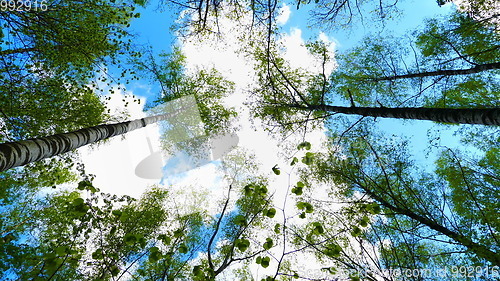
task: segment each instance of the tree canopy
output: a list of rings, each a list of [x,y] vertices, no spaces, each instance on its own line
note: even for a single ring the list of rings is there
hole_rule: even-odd
[[[166,15],[177,19],[173,27],[179,42],[165,49],[137,44],[133,19],[142,17],[135,9],[149,10],[152,4],[145,1],[59,1],[24,11],[0,10],[0,153],[6,170],[0,173],[0,280],[463,280],[491,280],[499,277],[500,255],[498,210],[500,206],[500,137],[498,127],[500,123],[500,44],[497,8],[489,6],[490,1],[461,1],[445,16],[426,19],[420,26],[399,36],[391,33],[389,24],[396,22],[402,4],[397,1],[296,1],[292,3],[248,1],[158,1],[159,9],[175,8]],[[166,119],[159,127],[161,153],[172,160],[163,166],[163,180],[145,187],[141,196],[118,195],[123,186],[102,186],[79,157],[77,147],[142,127]],[[310,27],[327,32],[343,28],[353,32],[368,21],[374,25],[359,43],[341,51],[333,50],[326,39],[305,41],[301,58],[289,56],[279,17],[285,6],[310,11]],[[242,85],[230,72],[215,65],[194,66],[187,47],[191,42],[237,44],[237,54],[245,59],[250,84]],[[141,87],[153,92],[143,108],[152,116],[130,122],[111,112],[109,89],[130,93]],[[214,157],[214,141],[235,134],[250,138],[255,130],[267,138],[244,139],[243,144]],[[240,31],[236,42],[222,42],[226,21]],[[407,135],[424,127],[428,135],[421,144]],[[176,108],[184,98],[194,102],[190,109]],[[308,67],[297,66],[292,60],[311,60]],[[266,148],[267,155],[255,155],[258,146]],[[450,5],[449,1],[437,1],[436,6]],[[195,157],[198,165],[189,166]],[[122,174],[126,180],[134,175]]]

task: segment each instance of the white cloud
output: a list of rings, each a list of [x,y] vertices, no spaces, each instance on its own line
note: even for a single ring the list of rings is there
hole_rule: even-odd
[[[279,42],[284,46],[285,50],[282,55],[289,63],[292,68],[301,68],[310,73],[320,73],[322,70],[322,61],[311,54],[305,45],[306,43],[302,36],[302,30],[298,28],[292,28],[289,33],[284,35]],[[334,59],[334,53],[336,44],[324,33],[320,32],[317,39],[325,43],[328,47],[329,55],[331,59],[326,65],[325,69],[326,75],[330,74],[336,66]]]
[[[234,24],[225,19],[221,19],[219,23],[220,29],[225,32],[222,36],[223,40],[205,40],[201,42],[182,42],[182,50],[187,58],[187,68],[194,70],[200,68],[215,67],[229,80],[235,82],[236,91],[226,99],[226,105],[236,107],[238,111],[240,120],[234,125],[240,128],[237,134],[239,138],[239,142],[238,146],[248,148],[255,153],[258,162],[262,163],[263,171],[270,172],[272,166],[279,162],[279,158],[277,154],[277,147],[278,143],[270,138],[267,133],[262,130],[255,130],[251,127],[249,113],[243,104],[247,97],[248,87],[255,81],[253,63],[240,52],[243,43],[238,40],[239,32],[233,32],[236,28]],[[207,175],[207,180],[214,176]]]
[[[326,34],[324,32],[320,32],[318,35],[318,40],[326,44],[328,47],[329,52],[333,55],[339,44],[339,43],[335,38],[331,38]]]
[[[219,40],[205,40],[202,42],[186,42],[182,43],[182,50],[186,57],[186,67],[190,72],[194,72],[199,69],[215,67],[221,74],[227,77],[239,77],[239,83],[250,83],[251,80],[252,66],[247,63],[242,57],[240,50],[241,46],[237,44],[239,32],[235,32],[233,28],[228,27],[229,31],[226,31],[225,36]],[[219,22],[221,29],[224,29],[224,19]]]
[[[243,104],[247,96],[248,86],[255,82],[253,64],[240,51],[242,46],[234,25],[221,19],[220,26],[227,33],[223,35],[224,41],[206,40],[199,42],[184,42],[180,45],[187,59],[187,70],[192,71],[202,68],[216,67],[227,79],[235,82],[236,91],[226,101],[227,105],[234,106],[238,109],[240,116],[238,127],[239,146],[243,147],[256,156],[256,162],[260,163],[261,172],[270,176],[270,193],[274,193],[275,204],[278,208],[283,206],[288,186],[293,186],[298,180],[294,170],[289,164],[291,159],[284,159],[281,153],[280,143],[274,139],[256,122],[255,127],[251,126],[249,113]],[[159,180],[147,180],[137,177],[134,172],[136,165],[150,154],[147,142],[147,136],[153,141],[153,150],[159,150],[159,135],[157,127],[149,127],[128,133],[123,141],[121,137],[116,137],[105,144],[92,151],[87,148],[81,151],[87,167],[87,172],[97,175],[95,185],[104,191],[138,197],[148,185],[159,183]],[[206,208],[212,214],[220,213],[220,201],[226,195],[227,183],[222,178],[223,173],[219,169],[216,161],[179,174],[169,175],[163,179],[162,183],[173,192],[184,192],[185,196],[180,196],[178,200],[188,200],[199,193],[205,194],[206,203],[197,207]],[[291,33],[284,36],[282,40],[286,50],[284,55],[293,67],[300,67],[315,72],[319,71],[314,59],[305,48],[301,29],[292,29]],[[321,130],[317,130],[304,137],[311,142],[314,150],[320,150],[326,134]],[[124,93],[120,92],[115,94],[109,104],[117,112],[123,110]],[[130,102],[128,109],[132,119],[144,117],[143,107]],[[285,210],[287,215],[292,215],[296,210],[290,196]],[[276,177],[270,169],[276,164],[281,168],[282,174]],[[319,34],[320,41],[331,42],[327,36]],[[289,13],[285,16],[287,8],[283,8],[283,23],[288,19]],[[187,161],[179,161],[179,169],[183,165],[188,165]],[[281,212],[277,213],[276,219],[280,219]]]
[[[235,29],[234,24],[222,19],[219,23],[221,30],[227,31],[222,37],[225,41],[207,40],[200,42],[187,41],[181,44],[183,53],[187,56],[188,69],[215,67],[228,79],[235,82],[236,90],[226,101],[227,105],[237,107],[240,119],[236,125],[241,129],[237,132],[239,139],[239,145],[254,154],[256,162],[260,164],[261,172],[270,176],[270,192],[275,192],[276,206],[282,206],[288,186],[296,183],[298,179],[289,163],[292,160],[283,158],[280,142],[270,136],[268,132],[264,131],[258,121],[254,120],[254,127],[249,123],[252,119],[243,103],[247,97],[248,86],[252,87],[255,80],[253,62],[239,52],[241,45],[246,44],[238,40],[238,32],[231,32]],[[300,29],[295,28],[283,37],[282,42],[286,49],[284,56],[290,63],[292,67],[301,67],[307,70],[317,72],[321,70],[318,66],[313,56],[308,52]],[[320,150],[326,138],[323,130],[317,130],[306,135],[306,140],[310,141],[316,151]],[[196,173],[197,177],[203,176],[206,182],[214,183],[216,174],[209,170],[199,169]],[[282,169],[282,173],[279,177],[273,174],[271,168],[277,164]],[[288,204],[286,210],[288,214],[292,214],[295,210],[294,204]],[[320,37],[330,45],[333,53],[333,45],[325,34]],[[224,191],[225,186],[219,183],[219,187]],[[301,135],[295,141],[300,142]],[[289,158],[292,155],[284,155]],[[189,181],[186,176],[185,181]]]
[[[219,26],[222,33],[222,40],[184,41],[180,44],[183,52],[187,59],[187,68],[191,70],[210,67],[215,67],[229,80],[235,82],[236,92],[226,99],[226,104],[237,108],[240,119],[237,125],[240,129],[237,133],[239,138],[239,145],[248,149],[256,155],[256,160],[261,163],[264,172],[271,173],[271,167],[278,163],[281,167],[288,166],[289,160],[284,161],[279,153],[279,142],[273,139],[256,123],[257,130],[249,124],[251,119],[246,108],[243,104],[247,96],[249,87],[253,86],[255,80],[253,62],[239,50],[247,44],[240,40],[237,25],[222,17],[219,22]],[[308,52],[300,29],[294,27],[290,33],[283,36],[281,42],[287,51],[283,54],[290,63],[292,67],[303,68],[309,71],[316,72],[322,71],[315,58]],[[324,132],[320,130],[312,133],[308,140],[312,142],[318,148],[324,139]],[[286,22],[290,15],[290,8],[285,4],[281,9],[281,16],[282,22]],[[335,44],[323,33],[320,33],[319,38],[329,45],[332,57]],[[284,179],[277,186],[285,186],[289,183]],[[329,71],[334,68],[329,66]]]
[[[308,51],[305,46],[305,42],[302,37],[302,30],[297,28],[292,28],[290,33],[286,34],[281,38],[280,43],[285,47],[285,51],[283,56],[290,64],[291,68],[302,68],[308,70],[312,70],[312,62],[314,59]]]
[[[252,62],[240,52],[243,44],[238,40],[239,32],[234,32],[237,28],[229,21],[222,19],[219,24],[225,33],[220,41],[212,40],[181,42],[182,52],[186,55],[187,70],[192,72],[202,68],[214,67],[230,80],[236,83],[236,92],[227,99],[227,104],[236,107],[240,113],[240,121],[235,125],[241,128],[238,132],[240,146],[250,149],[257,157],[257,161],[262,163],[262,171],[271,175],[271,168],[276,164],[284,168],[288,166],[289,161],[281,159],[278,150],[279,143],[261,129],[255,130],[249,123],[249,114],[243,105],[248,87],[254,80],[254,71]],[[154,125],[150,125],[145,128],[127,133],[124,138],[116,137],[94,149],[84,148],[80,150],[88,172],[97,175],[95,185],[105,191],[120,194],[126,194],[137,197],[141,194],[148,185],[159,183],[161,180],[146,180],[135,175],[136,165],[151,154],[147,141],[148,137],[153,145],[153,151],[160,151],[158,127]],[[300,67],[313,72],[319,71],[317,63],[305,47],[301,29],[293,28],[291,32],[283,37],[282,42],[286,49],[284,56],[290,63],[292,67]],[[144,117],[143,106],[146,102],[142,97],[140,105],[132,102],[131,93],[117,91],[108,103],[113,113],[118,114],[125,110],[130,114],[130,120]],[[167,175],[177,183],[197,182],[201,177],[201,183],[209,183],[214,188],[221,175],[213,171],[213,162],[209,164],[178,175]],[[318,148],[325,134],[321,130],[307,138]],[[278,181],[273,184],[277,189],[283,188],[289,184],[287,177],[272,177]],[[289,7],[284,4],[281,16],[285,23],[290,14]],[[317,38],[331,45],[332,53],[334,44],[323,32]],[[129,102],[129,106],[125,109],[123,99]],[[174,183],[168,179],[163,182],[169,184]],[[165,163],[169,159],[163,159]]]
[[[284,4],[283,5],[280,9],[279,14],[279,15],[276,20],[278,25],[285,25],[288,21],[290,17],[291,13],[290,7],[288,5]]]
[[[329,44],[327,43],[331,43],[330,39],[328,37],[324,32],[320,32],[318,36],[318,39],[323,42]]]

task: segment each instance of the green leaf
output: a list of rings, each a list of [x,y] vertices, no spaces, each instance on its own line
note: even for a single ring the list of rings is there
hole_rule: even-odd
[[[298,159],[299,158],[295,157],[291,160],[293,161],[289,164],[292,166],[296,164],[297,162],[298,164]]]
[[[98,249],[92,253],[92,258],[96,260],[100,260],[104,258],[103,254],[102,249]]]
[[[280,233],[280,229],[281,225],[278,223],[276,223],[274,227],[274,232],[278,234]]]
[[[56,257],[56,253],[52,252],[46,254],[45,253],[44,258],[48,260],[53,259],[57,258]]]
[[[147,245],[147,242],[145,238],[141,236],[138,240],[140,246],[143,248]]]
[[[237,239],[235,242],[235,246],[237,247],[239,251],[243,252],[247,250],[250,245],[250,243],[248,239]]]
[[[188,248],[185,244],[181,244],[179,247],[179,252],[184,254],[188,252]]]
[[[370,213],[376,215],[374,214],[378,214],[382,211],[381,210],[380,206],[376,203],[373,203],[368,205],[367,209]]]
[[[155,262],[161,259],[162,255],[162,253],[160,252],[158,247],[151,247],[150,250],[149,258],[148,258],[150,262]]]
[[[109,232],[111,236],[114,236],[116,234],[117,228],[118,227],[114,226],[110,229],[110,232]]]
[[[313,211],[313,207],[310,203],[306,202],[299,201],[296,205],[299,210],[305,210],[306,213],[312,213]]]
[[[99,189],[98,189],[93,186],[89,186],[87,189],[92,193],[95,193],[99,191]]]
[[[303,149],[310,150],[311,148],[311,144],[308,142],[306,141],[301,143],[296,147],[300,150]]]
[[[55,270],[61,265],[63,261],[61,259],[55,258],[50,258],[52,259],[47,259],[45,260],[45,264],[48,270],[51,271]]]
[[[242,215],[237,215],[234,219],[234,223],[237,225],[244,226],[246,225],[246,218]]]
[[[248,196],[254,191],[254,186],[251,184],[249,184],[245,186],[244,189],[245,195]]]
[[[164,234],[160,234],[158,237],[159,240],[163,242],[164,245],[166,245],[170,244],[171,240],[171,238]]]
[[[356,226],[354,226],[352,231],[351,232],[352,236],[355,236],[353,237],[359,236],[362,232],[360,228]]]
[[[93,186],[91,182],[87,180],[83,180],[85,181],[80,181],[78,185],[77,189],[82,190],[88,190],[92,193],[98,192],[97,191],[97,189]]]
[[[261,186],[257,187],[258,194],[259,192],[261,195],[265,195],[268,191],[267,187],[263,186]]]
[[[302,195],[303,193],[303,187],[297,186],[293,188],[292,187],[291,192],[297,195],[298,196]]]
[[[56,255],[61,256],[65,255],[67,250],[68,250],[68,247],[64,246],[60,246],[56,248],[55,251]]]
[[[122,215],[122,211],[120,210],[114,210],[113,209],[112,214],[118,217],[120,217]]]
[[[314,222],[312,225],[314,226],[313,233],[317,235],[323,234],[324,232],[324,230],[322,224],[318,222]]]
[[[194,276],[201,278],[205,277],[204,276],[203,270],[201,269],[201,265],[197,265],[193,267],[193,271],[192,271]]]
[[[279,166],[278,168],[276,164],[272,169],[272,171],[275,173],[273,174],[280,175],[280,171]]]
[[[92,186],[90,182],[85,180],[86,181],[80,181],[78,184],[78,185],[77,189],[81,190],[85,190],[87,187],[88,186]]]
[[[305,202],[299,201],[296,205],[299,210],[301,210],[305,208]]]
[[[117,276],[119,274],[120,270],[116,265],[113,265],[110,270],[111,271],[111,275],[113,276]]]
[[[307,152],[305,156],[302,159],[302,163],[306,164],[307,165],[311,165],[313,163],[314,153],[310,152]]]
[[[72,204],[75,206],[79,206],[84,204],[84,199],[80,198],[77,198],[73,200]]]
[[[266,238],[266,242],[263,244],[263,248],[266,250],[269,250],[274,244],[273,245],[273,240],[270,238]]]
[[[177,238],[182,237],[184,232],[183,229],[176,229],[173,234],[174,238]]]
[[[313,211],[313,206],[311,204],[307,203],[306,205],[306,209],[305,212],[308,213],[312,213]]]
[[[267,210],[264,215],[270,218],[273,218],[274,217],[276,213],[276,209],[275,208],[271,208]]]
[[[359,224],[360,222],[360,226],[365,227],[369,226],[368,225],[369,219],[367,216],[362,216],[364,217],[360,220]]]
[[[269,266],[270,262],[270,258],[266,256],[265,258],[264,256],[261,260],[260,265],[265,268],[267,268]]]
[[[332,245],[328,245],[324,252],[327,256],[332,257],[339,257],[342,249],[338,244],[330,244]]]
[[[127,221],[129,217],[129,213],[127,212],[122,212],[121,217],[120,215],[119,219],[121,222],[125,222]]]
[[[127,245],[134,245],[136,243],[137,239],[135,235],[133,234],[127,234],[126,236],[125,234],[124,240]]]

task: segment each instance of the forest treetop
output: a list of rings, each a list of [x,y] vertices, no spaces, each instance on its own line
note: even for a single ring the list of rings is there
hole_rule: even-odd
[[[184,14],[171,12],[178,19],[179,44],[170,50],[160,51],[137,46],[129,28],[144,2],[56,1],[46,13],[0,13],[3,35],[0,53],[1,141],[11,141],[77,130],[109,121],[117,117],[107,112],[106,90],[132,86],[134,78],[151,86],[158,104],[191,95],[196,100],[205,134],[180,143],[169,142],[176,129],[162,131],[163,148],[189,155],[203,154],[211,139],[221,134],[248,132],[246,126],[278,141],[256,138],[217,161],[190,173],[201,176],[198,180],[179,175],[190,184],[172,183],[149,186],[140,198],[112,194],[124,186],[100,186],[97,180],[108,172],[92,175],[74,152],[0,173],[0,254],[1,279],[23,280],[306,280],[342,278],[349,280],[463,280],[465,274],[473,280],[498,279],[500,259],[498,228],[500,135],[497,125],[484,125],[498,121],[500,48],[497,15],[490,1],[461,1],[467,8],[454,10],[446,16],[426,20],[419,28],[400,37],[382,32],[373,32],[353,47],[333,54],[324,40],[304,42],[305,58],[315,57],[317,70],[296,67],[285,54],[282,31],[276,21],[282,3],[277,1],[161,1],[165,8],[175,6]],[[313,26],[322,28],[351,27],[354,33],[361,20],[371,23],[372,17],[388,24],[402,3],[391,1],[320,1],[289,2],[296,9],[310,9]],[[239,85],[238,78],[217,70],[218,65],[192,67],[186,47],[190,43],[218,45],[211,35],[220,35],[227,16],[241,32],[238,54],[253,62],[248,74],[254,83]],[[437,120],[419,148],[397,128],[411,131]],[[387,126],[384,117],[413,119],[396,126]],[[456,131],[461,142],[454,143],[444,132]],[[268,155],[256,155],[253,151],[265,151]],[[335,63],[333,72],[324,66]],[[403,276],[409,270],[418,275]],[[264,146],[267,150],[250,149]]]

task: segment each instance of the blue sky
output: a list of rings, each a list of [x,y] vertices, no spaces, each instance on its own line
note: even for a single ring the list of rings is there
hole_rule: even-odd
[[[373,23],[367,17],[364,24],[357,24],[356,27],[348,30],[342,29],[338,29],[334,31],[323,30],[313,27],[308,27],[309,23],[307,21],[310,8],[315,6],[306,5],[302,6],[297,10],[294,5],[290,5],[291,13],[290,20],[283,26],[283,30],[287,33],[287,29],[294,28],[301,28],[304,38],[308,39],[317,37],[319,31],[326,32],[324,33],[338,42],[337,49],[342,51],[355,46],[366,34],[381,32],[388,32],[393,35],[403,35],[409,30],[422,26],[423,19],[445,14],[451,11],[451,4],[440,7],[437,5],[435,0],[424,0],[420,1],[412,0],[398,1],[398,8],[401,9],[402,16],[398,16],[386,23],[385,27],[381,28],[381,26]]]
[[[206,165],[190,171],[189,166],[196,166],[185,154],[179,153],[166,160],[169,173],[164,173],[164,178],[151,181],[139,181],[126,165],[133,167],[151,153],[146,140],[149,136],[154,142],[153,151],[159,150],[158,133],[153,130],[145,133],[138,132],[134,135],[128,136],[122,147],[114,143],[109,146],[116,150],[92,161],[97,169],[88,171],[97,175],[96,181],[107,177],[107,182],[102,182],[99,187],[112,189],[105,191],[123,194],[132,192],[136,197],[149,184],[164,184],[174,192],[190,196],[197,192],[204,192],[206,200],[196,206],[206,208],[214,218],[220,213],[220,203],[228,183],[223,180],[224,173],[220,171],[220,163],[207,161]],[[215,52],[213,46],[216,42],[202,42],[197,44],[190,42],[180,44],[170,29],[177,16],[167,11],[163,12],[157,9],[157,2],[151,2],[147,9],[140,10],[141,18],[134,20],[131,28],[137,35],[137,42],[141,44],[151,44],[156,55],[163,51],[169,52],[174,44],[179,44],[187,58],[187,63],[194,67],[213,66],[218,67],[227,78],[237,83],[237,90],[242,91],[252,69],[240,63],[234,55],[234,50]],[[298,181],[293,169],[286,169],[289,162],[279,158],[277,153],[280,149],[277,143],[269,138],[266,132],[253,132],[248,127],[249,120],[242,116],[243,129],[239,134],[239,145],[254,152],[264,172],[269,173],[271,185],[270,192],[275,192],[276,198],[283,198],[287,186]],[[343,51],[355,46],[365,35],[379,31],[367,23],[350,31],[329,31],[307,27],[307,10],[304,5],[298,12],[292,4],[289,18],[282,27],[283,37],[288,39],[289,49],[300,50],[299,44],[306,40],[316,40],[322,31],[334,46],[336,50]],[[434,0],[423,0],[421,1],[404,1],[399,4],[405,16],[387,24],[384,30],[394,35],[403,34],[407,31],[423,25],[424,18],[448,13],[451,6],[439,7]],[[424,149],[428,146],[428,130],[435,126],[431,121],[410,121],[379,119],[379,127],[387,134],[396,133],[408,137],[411,141],[410,146],[418,161],[426,162],[433,161],[432,157],[427,160]],[[145,78],[128,87],[130,91],[148,101],[155,99],[159,89]],[[307,140],[311,141],[315,150],[325,136],[324,131],[316,131],[309,135]],[[458,145],[457,138],[453,137],[450,132],[440,132],[442,142],[447,145]],[[287,176],[278,178],[271,175],[271,168],[276,164],[282,168],[282,174]],[[232,100],[233,105],[241,104],[244,97],[240,92]],[[133,118],[141,117],[143,108],[135,106]],[[118,174],[112,174],[107,168],[113,164]],[[293,204],[285,208],[289,214],[295,212]],[[114,158],[115,153],[119,161],[111,163],[106,161]],[[180,196],[179,204],[191,198]],[[294,56],[298,60],[307,58]],[[292,37],[300,33],[300,38]],[[319,190],[318,198],[323,195]],[[136,151],[143,149],[140,155]],[[123,152],[128,149],[129,155]],[[91,168],[92,164],[86,166]]]
[[[429,0],[415,1],[409,0],[398,3],[402,16],[398,16],[394,19],[387,22],[384,27],[371,23],[369,19],[365,20],[365,24],[359,24],[354,28],[348,30],[342,29],[338,29],[333,31],[325,30],[321,30],[316,27],[310,27],[308,20],[310,9],[315,6],[309,5],[303,5],[297,10],[295,4],[287,5],[291,13],[285,25],[281,26],[281,31],[286,34],[290,34],[295,29],[300,29],[302,33],[302,38],[306,40],[316,40],[320,32],[327,34],[327,37],[335,42],[335,49],[339,51],[344,51],[356,45],[365,36],[374,33],[381,32],[385,32],[395,36],[402,35],[409,31],[422,26],[424,19],[447,14],[453,9],[451,4],[440,7],[437,5],[435,0]],[[167,8],[161,8],[158,0],[149,1],[147,8],[139,8],[137,11],[141,13],[141,17],[134,20],[131,26],[131,31],[137,35],[135,39],[136,43],[140,45],[151,45],[156,56],[162,52],[170,52],[173,46],[179,42],[171,28],[178,16]],[[150,91],[141,90],[137,85],[131,85],[132,89],[136,90],[138,95],[144,96],[150,100],[154,99],[158,89],[154,88]],[[151,85],[150,81],[144,80],[138,83]]]
[[[302,40],[316,40],[321,32],[325,34],[334,44],[337,51],[344,51],[356,45],[366,35],[379,32],[386,32],[392,35],[403,35],[408,31],[422,26],[425,18],[448,14],[452,8],[451,4],[439,7],[434,0],[424,0],[422,1],[401,1],[398,5],[403,15],[387,22],[384,27],[373,23],[366,17],[364,22],[349,30],[338,29],[334,31],[322,30],[315,27],[309,27],[307,19],[312,5],[303,5],[297,10],[295,4],[287,5],[290,12],[288,20],[281,28],[284,35],[290,35],[300,29]],[[171,28],[175,21],[177,16],[167,8],[160,9],[157,1],[151,1],[145,9],[138,9],[142,16],[133,22],[131,29],[138,35],[136,39],[139,44],[151,45],[156,56],[161,52],[169,52],[174,44],[179,44]],[[397,132],[410,138],[412,142],[411,148],[420,160],[424,161],[424,149],[427,145],[427,131],[435,125],[431,122],[425,121],[407,121],[383,119],[380,122],[380,128],[388,133]],[[159,91],[158,87],[147,80],[142,80],[128,87],[136,94],[144,97],[149,101],[154,100]],[[456,140],[449,136],[445,138],[449,144],[459,144]],[[238,80],[238,77],[230,77],[231,81]]]
[[[158,1],[151,1],[145,9],[139,9],[141,17],[132,21],[131,32],[136,34],[135,43],[142,46],[151,45],[156,56],[162,52],[170,52],[174,44],[181,47],[187,58],[187,63],[194,68],[210,66],[215,66],[230,80],[236,83],[240,92],[245,90],[244,82],[251,74],[253,68],[239,64],[238,58],[231,49],[224,51],[216,52],[213,46],[216,42],[180,42],[175,36],[171,28],[178,16],[166,8],[159,9]],[[379,26],[370,25],[368,21],[350,30],[339,30],[331,31],[308,27],[307,19],[309,11],[306,5],[297,10],[294,5],[289,5],[290,12],[289,17],[284,16],[285,24],[281,26],[282,38],[286,38],[288,47],[295,52],[300,52],[301,44],[308,40],[317,40],[320,34],[332,43],[336,51],[344,51],[354,46],[367,34],[379,32]],[[122,176],[132,170],[135,165],[150,154],[146,136],[153,140],[155,152],[159,150],[159,135],[150,128],[147,134],[138,132],[131,136],[121,146],[128,147],[129,153],[125,154],[117,151],[124,151],[121,147],[110,154],[102,153],[107,158],[97,157],[91,162],[95,163],[96,169],[111,165],[116,166],[122,182],[120,190],[136,190],[137,188],[122,188],[129,182],[135,182]],[[448,13],[451,9],[450,4],[440,8],[433,0],[423,0],[421,1],[402,1],[398,3],[404,17],[399,17],[385,24],[383,31],[394,35],[403,34],[407,31],[423,25],[423,19]],[[397,133],[408,137],[411,141],[411,148],[413,153],[419,161],[433,161],[432,157],[425,159],[425,149],[428,145],[428,130],[434,126],[433,122],[425,121],[409,121],[385,119],[381,118],[379,123],[382,130],[389,134]],[[256,153],[265,169],[271,167],[280,161],[277,157],[268,156],[277,152],[271,148],[278,144],[271,143],[263,145],[270,140],[264,136],[249,136],[240,136],[240,144],[250,146]],[[159,87],[145,78],[127,86],[128,92],[143,98],[142,104],[153,101],[159,93]],[[170,165],[191,163],[191,161],[181,154],[170,159]],[[447,145],[458,145],[457,139],[452,137],[449,131],[440,140]],[[290,59],[295,61],[299,65],[307,63],[307,58],[292,52]],[[141,118],[144,110],[142,106],[136,106],[130,118]],[[245,97],[241,95],[233,95],[232,105],[241,105]],[[108,179],[104,185],[113,183],[117,176],[112,174],[104,174],[99,177]],[[249,122],[243,114],[242,121],[247,128]],[[225,42],[223,47],[235,42],[235,38],[226,40],[234,42]],[[104,162],[114,158],[121,159],[111,163]],[[120,103],[121,97],[117,97],[115,105]],[[180,171],[185,171],[186,167],[178,167]],[[262,138],[259,142],[252,141],[258,138]],[[262,147],[255,147],[258,143]],[[111,155],[118,153],[116,157]],[[241,133],[245,135],[248,131]]]
[[[204,185],[208,192],[219,193],[219,197],[210,197],[211,204],[216,204],[221,195],[220,189],[225,188],[221,173],[216,170],[220,168],[220,162],[204,161],[205,166],[192,173],[188,172],[191,168],[199,165],[194,163],[185,153],[181,152],[171,157],[166,167],[170,168],[163,179],[148,181],[139,181],[134,177],[133,168],[150,153],[159,149],[158,132],[153,128],[148,131],[142,130],[128,134],[126,140],[112,140],[108,146],[102,146],[107,152],[99,151],[88,153],[97,158],[90,159],[91,164],[87,166],[90,172],[97,175],[97,180],[107,179],[107,183],[103,183],[101,187],[112,189],[106,191],[121,194],[134,190],[134,195],[140,195],[141,189],[152,183],[168,183],[189,182],[197,188],[197,184]],[[179,43],[170,28],[178,16],[166,10],[157,9],[158,1],[152,1],[146,9],[138,9],[141,14],[140,19],[135,19],[131,27],[132,31],[137,34],[136,44],[152,45],[155,55],[172,50],[172,46]],[[373,28],[368,22],[350,31],[342,30],[334,31],[320,30],[316,28],[309,28],[306,20],[308,12],[307,6],[302,6],[300,10],[295,10],[295,5],[290,5],[290,17],[282,27],[283,36],[290,36],[299,29],[303,40],[316,40],[322,31],[334,45],[336,50],[343,51],[356,45],[365,35],[380,31]],[[400,35],[423,24],[423,18],[446,14],[450,11],[450,5],[439,8],[434,0],[423,0],[421,1],[404,1],[399,5],[405,16],[387,24],[384,30],[394,35]],[[428,130],[435,126],[431,121],[408,121],[385,119],[381,119],[378,126],[388,134],[397,133],[409,137],[411,142],[410,146],[419,161],[431,161],[425,158],[425,149],[428,145]],[[264,169],[270,171],[270,167],[279,162],[283,166],[275,153],[278,149],[277,145],[260,134],[241,139],[240,145],[246,148],[254,149],[262,161]],[[158,94],[159,88],[145,78],[129,86],[127,90],[136,95],[142,97],[142,105],[147,101],[151,102]],[[458,139],[451,134],[452,130],[440,132],[442,141],[447,145],[458,146]],[[143,112],[142,106],[134,105],[132,118],[139,118]],[[229,78],[237,83],[245,79],[247,75],[243,72],[236,74]],[[283,180],[274,182],[275,186],[281,187],[294,181],[292,176]],[[192,50],[185,43],[186,56],[192,54]],[[146,140],[150,138],[154,141],[151,150]],[[229,210],[229,214],[235,214],[235,210]],[[107,162],[103,159],[111,160],[115,162]],[[317,132],[316,137],[324,132]],[[121,147],[115,144],[120,141]],[[241,120],[248,124],[249,120]],[[217,218],[217,211],[213,215]],[[125,166],[130,166],[130,171]]]
[[[364,24],[359,24],[351,30],[339,29],[334,31],[322,30],[309,27],[305,20],[309,14],[308,5],[296,10],[292,4],[290,19],[282,28],[285,33],[297,28],[301,29],[303,38],[315,40],[320,32],[324,32],[336,44],[335,49],[340,52],[343,52],[354,47],[366,36],[378,33],[388,34],[394,36],[402,36],[416,29],[424,26],[425,19],[444,16],[448,14],[453,10],[453,6],[450,4],[439,7],[434,0],[412,1],[400,1],[397,6],[401,11],[401,16],[397,16],[388,22],[383,26],[371,23],[369,19],[365,19]],[[434,154],[427,155],[426,150],[428,146],[428,131],[436,127],[436,123],[429,121],[398,120],[386,118],[380,118],[378,124],[380,129],[389,135],[395,134],[403,136],[409,139],[410,143],[410,148],[417,161],[428,162],[432,162],[436,159]],[[453,132],[455,128],[441,128],[441,139],[442,143],[450,147],[459,145],[458,138],[453,136]],[[428,165],[429,169],[434,166]]]

